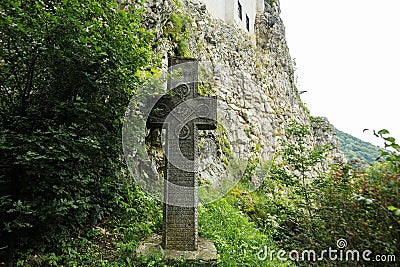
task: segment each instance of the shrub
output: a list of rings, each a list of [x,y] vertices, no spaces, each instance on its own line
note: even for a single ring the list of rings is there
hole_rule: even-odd
[[[399,151],[394,139],[384,136],[387,131],[380,131],[377,135],[385,139],[387,148],[391,147],[394,152],[381,151],[382,156],[380,161],[374,163],[374,165],[366,169],[361,169],[348,164],[339,164],[332,166],[332,170],[312,178],[308,177],[310,171],[319,162],[321,149],[303,148],[308,133],[295,125],[295,131],[288,130],[304,139],[293,138],[283,144],[282,153],[277,158],[281,160],[273,163],[266,169],[264,182],[256,194],[261,196],[254,207],[251,217],[265,232],[272,236],[278,245],[289,251],[294,249],[300,251],[312,249],[316,251],[321,251],[330,247],[335,249],[337,240],[344,239],[348,242],[346,249],[357,249],[358,251],[371,250],[373,254],[398,255],[399,251],[400,226],[400,217],[398,213],[399,185],[400,170]],[[347,266],[349,262],[334,262]],[[325,264],[330,264],[329,259],[325,258]],[[368,262],[358,262],[363,266]],[[307,264],[319,264],[314,262],[307,262]]]
[[[123,165],[121,158],[121,137],[122,119],[128,102],[139,82],[134,73],[146,66],[152,59],[151,45],[153,36],[140,26],[140,9],[128,7],[129,12],[121,10],[115,1],[76,0],[62,1],[19,1],[5,0],[0,3],[0,31],[2,38],[0,45],[0,85],[1,103],[0,107],[1,127],[0,145],[2,153],[1,164],[9,166],[1,172],[0,181],[4,185],[0,200],[2,222],[1,231],[18,233],[20,245],[26,243],[32,246],[40,240],[54,244],[55,236],[87,224],[95,224],[111,213],[116,206],[116,199],[123,190],[124,185],[118,177]]]

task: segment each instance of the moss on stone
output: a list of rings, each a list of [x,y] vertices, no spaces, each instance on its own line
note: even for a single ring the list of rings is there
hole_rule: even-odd
[[[243,177],[246,180],[251,180],[251,178],[256,168],[260,162],[261,161],[261,157],[262,147],[261,143],[257,143],[252,147],[252,151],[247,163],[247,164]]]
[[[221,122],[217,122],[217,126],[216,130],[219,136],[218,135],[217,142],[218,146],[221,150],[222,151],[221,160],[227,167],[229,164],[229,159],[233,157],[233,151],[232,146],[228,138],[228,134],[225,128]]]
[[[215,91],[212,89],[210,85],[200,82],[198,85],[198,94],[201,96],[205,96],[203,97],[209,96],[207,97],[213,96],[215,95]]]

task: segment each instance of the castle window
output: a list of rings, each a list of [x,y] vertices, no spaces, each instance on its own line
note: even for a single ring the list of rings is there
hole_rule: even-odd
[[[242,6],[239,0],[238,3],[238,14],[240,19],[242,20],[243,16],[242,11]]]
[[[247,14],[246,15],[246,27],[249,32],[250,30],[250,20]]]

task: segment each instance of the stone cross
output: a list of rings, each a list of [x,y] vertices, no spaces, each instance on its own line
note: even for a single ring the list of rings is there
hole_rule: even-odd
[[[195,59],[179,58],[169,58],[169,65],[171,72],[177,72],[181,78],[168,80],[168,94],[161,97],[153,108],[147,121],[147,127],[151,129],[166,129],[164,149],[166,158],[166,165],[164,171],[164,197],[163,220],[163,236],[162,245],[164,249],[188,251],[197,250],[198,232],[198,169],[198,130],[212,130],[216,128],[216,109],[217,103],[216,98],[198,96],[198,63]]]

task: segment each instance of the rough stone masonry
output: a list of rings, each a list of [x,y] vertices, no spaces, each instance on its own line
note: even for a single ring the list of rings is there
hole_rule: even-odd
[[[264,12],[257,15],[255,25],[255,37],[250,36],[246,31],[227,24],[221,20],[211,16],[205,4],[198,0],[180,0],[181,5],[177,6],[176,1],[162,0],[155,0],[146,2],[146,17],[144,21],[146,27],[155,30],[157,39],[157,46],[156,51],[163,57],[165,62],[168,57],[176,55],[177,44],[168,33],[177,27],[170,18],[172,14],[176,14],[186,23],[190,36],[185,40],[190,54],[202,62],[210,62],[208,69],[199,69],[201,86],[209,91],[219,99],[221,123],[224,127],[234,155],[238,157],[248,157],[257,158],[261,161],[269,160],[280,147],[278,140],[287,138],[285,131],[291,120],[312,126],[314,131],[306,142],[310,145],[330,145],[332,149],[326,159],[325,167],[334,161],[344,159],[343,154],[340,150],[336,139],[333,127],[327,122],[323,120],[313,120],[300,98],[296,87],[294,67],[285,38],[285,28],[280,16],[280,8],[279,1],[265,1]],[[227,170],[220,158],[209,154],[200,156],[200,175],[203,180],[214,182]],[[222,133],[214,133],[214,137],[206,138],[205,142],[214,142]]]

